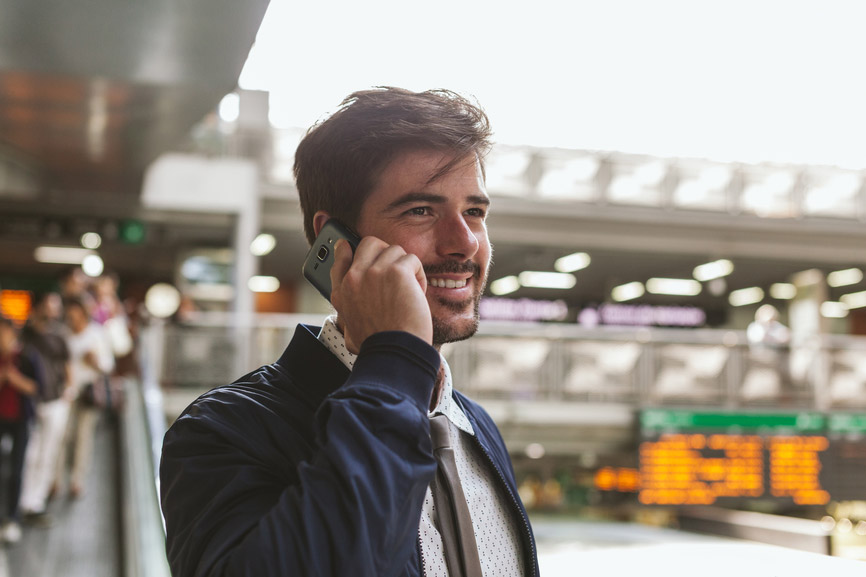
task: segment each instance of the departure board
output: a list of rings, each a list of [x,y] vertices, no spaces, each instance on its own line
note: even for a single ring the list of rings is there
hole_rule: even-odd
[[[866,415],[848,414],[833,414],[828,417],[827,435],[829,442],[829,449],[823,457],[823,467],[821,477],[823,485],[827,487],[835,501],[853,500],[866,500]]]
[[[640,415],[641,438],[639,456],[640,487],[638,497],[641,503],[651,505],[704,505],[751,499],[771,499],[797,505],[823,505],[832,500],[866,500],[866,415],[826,415],[814,412],[790,413],[733,413],[663,410],[644,410]]]

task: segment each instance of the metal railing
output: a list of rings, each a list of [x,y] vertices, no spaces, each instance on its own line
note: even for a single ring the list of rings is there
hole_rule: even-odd
[[[637,406],[696,405],[739,407],[787,407],[825,410],[866,409],[866,338],[824,334],[790,349],[751,350],[742,331],[708,330],[587,328],[562,324],[515,324],[483,322],[477,335],[468,341],[446,345],[442,350],[462,391],[480,399],[527,400],[632,404]],[[322,318],[296,315],[257,315],[249,328],[228,327],[223,316],[201,317],[196,323],[163,327],[159,381],[166,389],[204,390],[239,377],[236,358],[249,359],[246,371],[278,359],[299,322],[319,323]]]
[[[163,345],[157,334],[145,331],[140,350],[142,373],[141,382],[125,380],[125,403],[120,423],[121,461],[122,523],[124,555],[124,577],[171,577],[165,553],[165,531],[159,503],[158,469],[162,438],[166,428],[161,394],[155,373],[151,370],[156,359],[154,345]]]

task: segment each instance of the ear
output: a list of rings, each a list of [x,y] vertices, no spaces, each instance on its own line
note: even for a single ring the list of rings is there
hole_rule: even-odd
[[[327,221],[331,219],[331,216],[327,212],[323,211],[317,211],[314,216],[312,221],[315,235],[318,236],[322,228]]]

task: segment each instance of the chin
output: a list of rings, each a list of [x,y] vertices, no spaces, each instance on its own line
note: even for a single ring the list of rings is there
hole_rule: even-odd
[[[461,312],[453,311],[453,304],[444,311],[438,314],[434,313],[432,318],[433,330],[433,345],[438,347],[446,343],[455,342],[468,339],[477,332],[479,323],[479,305],[480,299],[473,299]]]

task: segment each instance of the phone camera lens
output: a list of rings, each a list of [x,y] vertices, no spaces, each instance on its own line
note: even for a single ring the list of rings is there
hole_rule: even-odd
[[[327,246],[323,245],[322,244],[317,252],[317,257],[319,261],[325,261],[329,253],[329,250]]]

